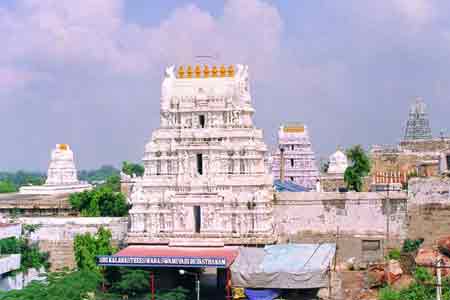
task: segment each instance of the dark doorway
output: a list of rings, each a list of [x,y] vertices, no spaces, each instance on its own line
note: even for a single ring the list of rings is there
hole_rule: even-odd
[[[205,116],[203,115],[199,115],[199,120],[200,126],[201,128],[205,128]]]
[[[198,174],[203,175],[203,158],[201,153],[199,153],[196,155],[197,161],[197,170]]]
[[[290,159],[291,168],[292,167],[294,167],[294,159]]]
[[[447,166],[445,167],[447,167],[447,171],[450,171],[450,155],[446,155]]]
[[[196,233],[200,233],[201,227],[201,210],[200,206],[194,206],[194,211],[195,227],[195,231]]]

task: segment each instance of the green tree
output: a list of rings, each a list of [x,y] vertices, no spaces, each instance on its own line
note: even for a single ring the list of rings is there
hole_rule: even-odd
[[[97,217],[102,216],[119,217],[128,215],[129,206],[126,201],[125,197],[122,193],[113,191],[111,187],[107,186],[101,186],[91,190],[78,193],[74,193],[69,196],[69,200],[72,208],[80,212],[82,216],[89,217]]]
[[[3,181],[0,181],[0,193],[10,193],[17,192],[18,189],[17,188],[11,181],[7,180]]]
[[[364,150],[360,145],[357,145],[347,150],[346,154],[351,163],[344,173],[344,179],[349,189],[359,192],[362,190],[363,182],[363,178],[369,174],[370,170],[370,160]]]
[[[77,266],[79,270],[88,270],[96,272],[100,272],[101,268],[96,265],[96,256],[101,255],[110,255],[117,250],[111,245],[112,236],[110,230],[100,227],[95,236],[89,233],[81,234],[76,235],[74,241],[74,249],[75,259]]]
[[[78,172],[78,178],[83,181],[86,181],[92,183],[99,182],[103,182],[107,180],[107,178],[115,175],[119,175],[120,171],[114,167],[109,165],[103,165],[105,166],[101,166],[99,169],[91,170],[82,170]]]
[[[128,161],[124,161],[122,165],[122,172],[123,172],[128,175],[133,176],[131,175],[141,176],[143,175],[145,170],[143,166],[139,164],[127,162]]]
[[[105,184],[103,185],[109,188],[113,191],[116,192],[120,192],[121,190],[121,180],[119,175],[118,174],[112,175],[107,178]]]

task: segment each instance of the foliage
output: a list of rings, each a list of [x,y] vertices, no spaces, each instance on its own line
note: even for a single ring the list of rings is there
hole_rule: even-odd
[[[11,237],[9,238],[1,239],[0,242],[0,254],[16,254],[20,253],[21,245],[21,241],[15,237]]]
[[[435,299],[435,292],[434,283],[435,281],[432,275],[424,268],[418,267],[414,274],[414,282],[407,287],[399,291],[395,291],[389,287],[385,287],[380,290],[379,297],[380,300],[430,300]],[[443,291],[444,295],[450,294],[450,282],[447,280],[443,280]],[[450,299],[444,297],[444,299]]]
[[[10,193],[17,192],[18,190],[16,186],[11,181],[7,180],[3,181],[0,181],[0,193]]]
[[[414,240],[407,239],[404,241],[402,249],[402,252],[407,253],[413,252],[420,248],[420,247],[424,240],[425,239],[422,238]]]
[[[387,256],[388,259],[399,260],[400,260],[401,256],[401,253],[399,249],[393,249],[391,250],[390,250]]]
[[[127,162],[128,161],[124,161],[122,165],[122,172],[126,174],[131,176],[135,175],[137,176],[141,176],[143,175],[145,170],[143,166],[139,164]]]
[[[0,296],[0,300],[40,300],[44,299],[49,300],[77,300],[84,299],[88,293],[95,291],[101,281],[101,278],[98,273],[85,270],[69,273],[64,272],[60,273],[53,273],[49,274],[46,282],[40,282],[34,281],[22,290],[16,290],[10,291]]]
[[[111,240],[112,236],[110,230],[100,227],[96,234],[92,236],[90,233],[80,234],[76,234],[74,242],[74,248],[75,260],[77,264],[78,269],[81,270],[100,271],[100,268],[96,264],[96,256],[101,255],[111,255],[115,250],[111,244]]]
[[[347,150],[346,154],[351,163],[344,173],[344,179],[349,189],[359,192],[362,190],[363,182],[363,178],[369,174],[370,170],[370,160],[364,150],[360,145],[357,145]]]
[[[120,192],[121,190],[121,180],[119,175],[113,175],[107,178],[105,183],[103,186],[108,188],[115,192]]]
[[[155,295],[155,299],[158,300],[183,300],[187,299],[187,297],[190,291],[181,287],[178,287],[176,288],[166,292],[158,293]]]
[[[109,165],[104,165],[106,166],[102,166],[98,169],[94,170],[83,170],[78,172],[78,176],[79,180],[84,181],[86,181],[92,183],[98,182],[102,182],[106,181],[107,178],[114,175],[119,175],[120,171],[114,167]]]
[[[78,193],[74,193],[69,196],[69,200],[72,208],[80,212],[82,216],[89,217],[96,217],[103,216],[117,217],[126,216],[129,210],[129,206],[126,201],[125,197],[122,193],[113,191],[109,186],[101,186],[91,190]]]
[[[150,274],[148,271],[137,269],[123,268],[119,269],[120,276],[118,280],[114,283],[112,287],[115,292],[122,294],[132,295],[134,296],[148,291],[150,288],[149,278]]]
[[[16,172],[0,172],[0,182],[7,182],[11,184],[15,187],[16,191],[19,187],[26,185],[40,185],[44,184],[46,178],[45,174],[38,172],[34,172],[18,171]]]

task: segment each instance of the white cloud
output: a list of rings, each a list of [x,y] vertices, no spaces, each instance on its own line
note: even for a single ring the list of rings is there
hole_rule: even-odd
[[[404,17],[413,25],[424,25],[431,21],[435,15],[435,11],[432,0],[393,0],[394,8],[396,8],[400,14]]]
[[[226,2],[223,16],[216,18],[194,5],[188,5],[177,9],[157,26],[148,27],[127,22],[123,14],[123,2],[119,0],[91,0],[88,5],[84,2],[68,0],[22,0],[13,8],[0,10],[0,31],[5,46],[3,58],[0,59],[0,69],[10,65],[8,74],[21,73],[14,66],[27,67],[26,74],[32,74],[37,64],[42,72],[52,72],[56,69],[82,65],[94,67],[97,72],[105,71],[123,75],[141,75],[147,72],[161,72],[161,66],[167,64],[192,62],[195,55],[218,54],[224,60],[217,63],[244,62],[254,65],[255,69],[267,68],[275,59],[275,55],[279,49],[282,26],[282,21],[276,8],[258,0],[230,0]],[[20,76],[0,76],[1,86],[17,87]]]

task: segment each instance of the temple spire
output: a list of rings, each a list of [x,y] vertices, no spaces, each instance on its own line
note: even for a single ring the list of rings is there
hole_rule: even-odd
[[[411,106],[404,136],[404,140],[430,139],[432,138],[432,136],[428,116],[426,109],[426,105],[420,97],[417,97],[414,104]]]

